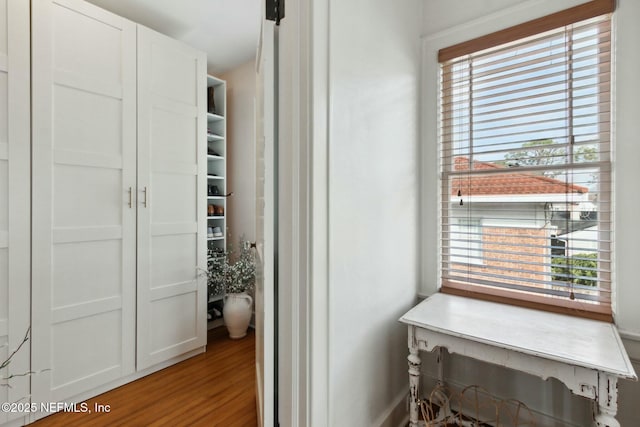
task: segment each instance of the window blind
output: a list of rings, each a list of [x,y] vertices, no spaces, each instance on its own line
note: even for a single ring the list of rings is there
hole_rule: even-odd
[[[612,200],[610,119],[611,53],[611,15],[605,14],[441,61],[440,157],[441,198],[440,202],[441,268],[442,291],[484,297],[599,318],[611,319]]]

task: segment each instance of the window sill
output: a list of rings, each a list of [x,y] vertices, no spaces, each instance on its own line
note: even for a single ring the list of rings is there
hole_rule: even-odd
[[[479,290],[477,286],[455,281],[448,281],[439,289],[442,293],[521,307],[550,312],[574,316],[595,320],[613,323],[610,303],[592,304],[586,304],[577,299],[573,301],[563,298],[551,298],[542,294],[538,295],[532,295],[529,293],[521,293],[488,286],[482,286],[482,291]]]

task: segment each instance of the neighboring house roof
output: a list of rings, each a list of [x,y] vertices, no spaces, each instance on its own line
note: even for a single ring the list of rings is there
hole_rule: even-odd
[[[588,192],[588,188],[547,177],[524,172],[492,174],[484,176],[456,177],[452,183],[452,195],[457,195],[459,189],[465,195],[479,196],[486,195],[512,195],[535,194],[562,194],[573,193],[584,194]],[[466,156],[455,157],[454,171],[469,170],[469,160]],[[472,170],[506,169],[502,166],[478,161],[474,161]]]

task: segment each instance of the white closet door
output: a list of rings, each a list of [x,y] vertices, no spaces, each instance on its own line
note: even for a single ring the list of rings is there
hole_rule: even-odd
[[[61,401],[134,372],[135,352],[135,283],[136,87],[135,24],[82,1],[74,0],[40,0],[32,2],[33,76],[33,266],[32,270],[33,332],[33,369],[40,372],[32,377],[34,402]]]
[[[30,84],[29,3],[22,0],[0,0],[0,363],[19,347],[29,329],[30,315],[30,251],[29,247],[30,153],[30,107],[29,92]],[[0,402],[16,402],[29,397],[29,378],[21,375],[29,371],[30,344],[26,342],[12,358],[9,367],[0,370]],[[23,415],[0,412],[0,424]],[[4,380],[13,375],[19,376]]]
[[[206,59],[204,54],[144,27],[138,26],[138,268],[137,299],[137,366],[139,370],[205,345],[206,341],[206,278],[197,269],[206,267],[206,110]]]

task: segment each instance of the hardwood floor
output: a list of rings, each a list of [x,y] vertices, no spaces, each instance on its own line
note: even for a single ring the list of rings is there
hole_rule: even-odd
[[[206,352],[153,374],[88,400],[88,408],[93,410],[96,404],[110,406],[110,413],[56,413],[30,425],[36,427],[65,426],[181,426],[242,427],[257,427],[255,387],[255,335],[251,328],[247,337],[240,340],[229,340],[225,327],[209,330],[209,342]]]

